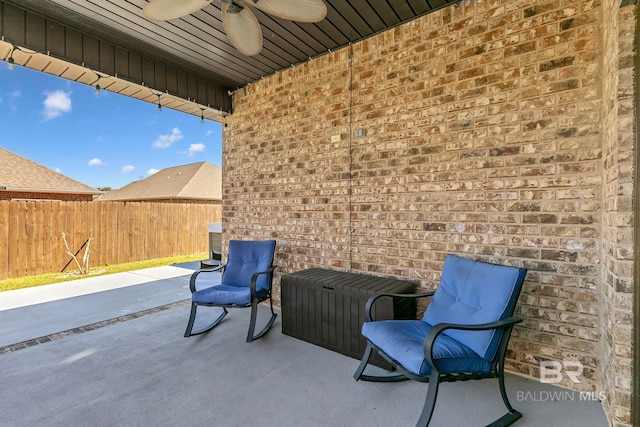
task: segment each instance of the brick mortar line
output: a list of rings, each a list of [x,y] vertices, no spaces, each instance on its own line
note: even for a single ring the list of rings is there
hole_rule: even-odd
[[[149,314],[157,313],[188,304],[190,300],[185,300],[176,302],[124,315],[118,317],[63,331],[28,340],[13,344],[0,347],[0,355],[35,346],[41,344],[53,341],[69,336],[76,335],[102,328],[108,326],[139,318]]]

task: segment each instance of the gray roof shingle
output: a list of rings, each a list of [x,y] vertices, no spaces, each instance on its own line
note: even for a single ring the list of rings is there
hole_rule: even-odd
[[[222,169],[208,162],[200,162],[163,169],[142,180],[131,183],[117,190],[109,191],[99,197],[100,201],[112,200],[133,201],[161,199],[162,200],[168,199],[177,200],[181,199],[192,200],[222,200]]]
[[[7,190],[20,191],[43,192],[70,193],[100,194],[101,191],[72,179],[0,147],[0,186]]]

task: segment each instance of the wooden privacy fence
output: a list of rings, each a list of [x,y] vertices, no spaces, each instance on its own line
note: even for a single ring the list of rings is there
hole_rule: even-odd
[[[221,221],[221,204],[122,202],[9,201],[0,201],[0,279],[61,271],[71,258],[66,252],[61,233],[65,232],[70,250],[75,253],[91,237],[89,266],[93,267],[181,255],[204,253],[208,251],[208,223]],[[69,265],[68,270],[76,269],[74,265]]]

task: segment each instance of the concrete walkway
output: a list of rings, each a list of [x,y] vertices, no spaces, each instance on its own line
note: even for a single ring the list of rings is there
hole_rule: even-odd
[[[190,299],[189,278],[199,263],[187,263],[182,265],[165,266],[79,279],[71,281],[11,291],[0,292],[0,347],[35,339],[45,336],[165,305]],[[219,281],[219,273],[211,274],[210,281]]]

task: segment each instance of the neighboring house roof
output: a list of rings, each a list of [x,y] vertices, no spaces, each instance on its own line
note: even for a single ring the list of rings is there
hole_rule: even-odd
[[[222,200],[222,172],[220,168],[208,162],[200,162],[163,169],[142,180],[131,183],[119,189],[106,192],[97,200],[104,201],[109,200],[132,201],[155,200]]]
[[[101,191],[72,179],[0,147],[0,190],[11,191],[50,193],[101,194]]]

